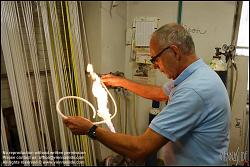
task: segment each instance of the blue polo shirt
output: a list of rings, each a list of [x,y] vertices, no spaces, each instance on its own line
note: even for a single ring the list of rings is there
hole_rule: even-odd
[[[229,140],[230,114],[230,104],[227,91],[223,83],[217,74],[207,65],[200,59],[199,59],[187,67],[173,82],[174,86],[170,91],[168,104],[162,110],[152,121],[149,127],[156,132],[170,140],[173,145],[172,147],[175,158],[175,165],[227,165],[221,155],[225,154],[228,150]],[[170,90],[165,84],[164,87],[166,93]]]

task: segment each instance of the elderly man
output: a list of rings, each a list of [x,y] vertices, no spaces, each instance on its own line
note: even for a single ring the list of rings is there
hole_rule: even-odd
[[[102,81],[107,85],[118,86],[123,87],[145,98],[159,101],[168,100],[168,104],[164,107],[160,113],[154,118],[144,134],[137,136],[126,135],[118,133],[113,133],[103,128],[94,126],[92,122],[82,117],[70,117],[63,121],[71,130],[75,134],[84,135],[88,134],[92,138],[96,139],[105,145],[118,153],[136,160],[144,160],[152,153],[158,150],[163,146],[165,147],[165,165],[227,165],[221,155],[228,152],[230,115],[230,106],[227,91],[218,75],[207,66],[195,53],[195,47],[191,35],[187,32],[183,26],[173,23],[163,26],[153,33],[150,43],[150,49],[151,61],[155,67],[165,74],[168,78],[173,79],[173,82],[161,86],[163,87],[150,85],[140,84],[124,78],[108,75],[102,77]]]

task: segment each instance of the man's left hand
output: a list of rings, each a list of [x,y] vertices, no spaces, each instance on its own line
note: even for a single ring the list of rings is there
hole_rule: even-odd
[[[88,131],[93,125],[93,123],[87,119],[81,116],[69,116],[68,118],[64,119],[63,120],[64,124],[71,130],[73,134],[78,135],[86,135]]]

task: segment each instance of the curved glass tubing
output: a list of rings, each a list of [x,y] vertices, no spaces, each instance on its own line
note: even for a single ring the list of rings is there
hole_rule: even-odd
[[[95,118],[97,113],[98,116],[103,118],[103,120],[98,122],[93,122],[93,124],[97,125],[99,124],[106,123],[109,128],[112,132],[116,132],[115,131],[114,127],[111,121],[115,116],[117,112],[117,106],[115,101],[113,97],[106,87],[97,74],[93,72],[93,68],[92,65],[88,64],[87,70],[90,74],[92,78],[93,81],[92,90],[93,95],[97,98],[98,110],[96,110],[94,106],[87,100],[83,98],[76,96],[66,96],[59,99],[56,105],[56,109],[59,115],[65,119],[67,118],[61,111],[60,107],[60,103],[64,100],[69,99],[76,99],[82,101],[86,103],[91,107],[93,114],[93,118]],[[111,117],[111,113],[110,115],[109,110],[107,107],[107,104],[108,100],[107,93],[110,97],[114,105],[114,113]]]

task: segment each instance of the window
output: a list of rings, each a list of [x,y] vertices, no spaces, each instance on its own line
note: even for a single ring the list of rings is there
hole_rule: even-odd
[[[236,50],[236,54],[242,55],[249,56],[249,1],[243,1],[241,15],[239,29],[238,37],[237,42]],[[247,90],[249,90],[249,77],[248,79]],[[249,75],[249,63],[248,65],[248,77]]]

